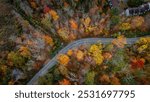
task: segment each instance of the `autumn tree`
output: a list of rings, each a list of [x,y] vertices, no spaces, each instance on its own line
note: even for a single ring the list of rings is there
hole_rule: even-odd
[[[63,65],[67,65],[69,63],[70,59],[67,55],[63,54],[61,54],[58,58],[59,63]]]
[[[19,67],[19,68],[24,65],[26,61],[24,57],[23,57],[17,52],[12,51],[12,52],[9,53],[7,57],[8,62],[9,66]]]
[[[133,29],[141,27],[142,25],[145,21],[143,17],[141,16],[137,16],[133,18],[131,22],[131,26]]]
[[[50,36],[46,35],[43,36],[43,37],[46,43],[47,44],[51,46],[55,45],[54,44],[53,40]]]
[[[31,53],[29,49],[30,48],[24,47],[26,46],[21,46],[19,50],[20,54],[21,55],[26,58],[30,58],[31,57]]]

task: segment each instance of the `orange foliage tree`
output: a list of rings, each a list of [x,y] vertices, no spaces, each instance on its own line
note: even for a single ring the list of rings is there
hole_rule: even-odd
[[[24,47],[26,46],[21,46],[19,50],[20,54],[21,55],[26,58],[30,58],[31,57],[31,53],[29,49],[30,48]]]
[[[71,19],[70,21],[69,19],[69,22],[71,26],[72,29],[77,30],[78,26],[77,22],[75,20]]]
[[[46,35],[44,35],[43,38],[48,45],[53,46],[54,44],[53,40],[50,36]]]
[[[65,79],[62,80],[58,82],[60,83],[58,84],[63,85],[70,85],[71,84],[69,80]]]
[[[61,54],[58,58],[59,63],[63,65],[67,65],[69,63],[70,59],[67,55],[63,54]]]

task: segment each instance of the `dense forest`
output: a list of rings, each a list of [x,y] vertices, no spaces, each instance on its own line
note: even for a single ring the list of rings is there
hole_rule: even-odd
[[[149,0],[123,0],[119,2],[116,0],[0,0],[0,74],[0,84],[10,85],[17,84],[27,84],[34,76],[39,71],[52,59],[57,55],[57,64],[51,68],[48,73],[42,76],[37,80],[38,84],[83,84],[150,84],[150,53],[150,13],[150,9]],[[101,41],[94,44],[84,44],[73,49],[67,50],[66,53],[58,54],[59,51],[69,44],[75,41],[84,39],[87,38],[102,38],[104,39],[109,38],[114,39],[108,43],[110,44],[105,44]],[[126,9],[131,8],[137,8],[141,7],[145,8],[143,13],[135,15],[126,16]],[[137,38],[132,44],[128,44],[128,39]],[[144,9],[138,9],[142,11]],[[134,13],[136,13],[135,9]]]

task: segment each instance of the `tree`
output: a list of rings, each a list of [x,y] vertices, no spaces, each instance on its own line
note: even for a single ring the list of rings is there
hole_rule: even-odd
[[[96,75],[97,74],[93,71],[89,72],[86,74],[85,80],[85,84],[88,85],[93,85],[94,84],[94,80]]]
[[[60,83],[58,84],[63,85],[70,85],[71,84],[69,80],[65,79],[62,80],[58,82]]]
[[[89,51],[93,58],[97,65],[98,63],[98,65],[102,64],[104,57],[103,59],[102,52],[102,45],[101,44],[99,45],[95,45],[95,44],[91,46],[89,50]]]
[[[21,55],[26,58],[30,58],[31,57],[31,53],[29,49],[30,48],[24,47],[26,46],[21,46],[19,50],[20,54]]]
[[[77,30],[78,26],[77,22],[75,20],[71,19],[72,20],[69,20],[70,25],[72,29]]]
[[[54,21],[55,21],[59,19],[59,16],[56,11],[52,10],[50,10],[49,13],[52,17]]]
[[[128,2],[127,3],[129,7],[137,7],[143,3],[145,1],[141,0],[128,0]]]
[[[59,63],[63,65],[67,65],[69,63],[70,59],[67,55],[63,54],[61,54],[58,58]]]
[[[53,40],[50,36],[46,35],[44,35],[43,38],[45,40],[46,44],[50,45],[51,46],[55,45],[54,44]]]
[[[131,22],[131,25],[133,29],[138,28],[140,28],[144,22],[145,22],[144,17],[140,16],[137,16],[133,18]]]
[[[119,11],[118,8],[112,8],[110,12],[111,15],[114,16],[119,15]]]
[[[7,57],[8,62],[10,66],[19,67],[19,68],[23,66],[24,65],[26,61],[24,57],[22,57],[19,53],[15,52],[13,52],[13,51],[9,53]]]
[[[120,21],[120,17],[118,16],[112,16],[111,19],[111,25],[113,25],[113,26],[118,24]]]
[[[120,25],[119,29],[124,31],[132,29],[131,28],[131,24],[129,23],[124,23],[120,24]]]

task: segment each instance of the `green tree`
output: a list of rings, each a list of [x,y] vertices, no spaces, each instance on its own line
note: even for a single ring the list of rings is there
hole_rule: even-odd
[[[94,83],[95,75],[97,74],[93,71],[90,72],[86,74],[85,83],[87,85],[93,85]]]
[[[127,4],[128,4],[129,7],[136,7],[142,4],[143,2],[144,4],[144,0],[128,0]]]
[[[14,66],[15,67],[20,68],[25,64],[26,60],[26,59],[19,54],[20,53],[14,52],[13,51],[9,53],[7,57],[8,62],[10,66]]]
[[[111,25],[113,26],[119,23],[120,21],[120,17],[118,16],[112,16],[111,19]]]
[[[119,11],[118,8],[112,8],[110,12],[111,15],[114,16],[115,16],[119,15]]]
[[[52,74],[50,73],[46,74],[45,76],[41,76],[38,81],[38,84],[41,85],[52,85],[53,83],[53,78],[54,78]]]

